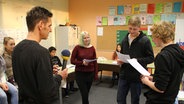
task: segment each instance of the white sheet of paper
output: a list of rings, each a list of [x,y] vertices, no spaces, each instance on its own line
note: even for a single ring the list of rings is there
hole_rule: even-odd
[[[141,63],[140,65],[136,59],[128,59],[127,61],[140,73],[143,75],[148,75],[149,77],[150,73],[142,66],[141,67]]]
[[[179,91],[178,94],[178,99],[184,99],[184,91]]]
[[[66,66],[68,69],[68,74],[69,74],[75,71],[75,65],[71,64],[69,64]],[[61,87],[64,88],[66,88],[67,84],[67,83],[66,79],[62,79],[61,83]],[[62,69],[62,67],[59,68]]]
[[[66,88],[67,84],[66,79],[63,79],[61,82],[61,84],[62,88]]]
[[[97,27],[97,36],[103,36],[103,27]]]
[[[116,52],[118,57],[118,59],[119,59],[125,63],[128,63],[128,61],[126,60],[130,59],[130,56],[125,54],[119,53],[121,52]]]
[[[98,59],[84,59],[84,61],[89,63],[90,62],[96,61]]]

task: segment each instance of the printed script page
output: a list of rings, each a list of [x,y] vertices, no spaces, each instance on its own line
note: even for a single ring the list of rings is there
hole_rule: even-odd
[[[143,75],[148,75],[149,77],[150,73],[142,66],[141,67],[141,63],[140,65],[136,59],[129,59],[128,61],[137,71]]]

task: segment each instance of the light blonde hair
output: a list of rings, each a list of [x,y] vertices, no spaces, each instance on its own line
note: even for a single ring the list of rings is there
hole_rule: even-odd
[[[150,29],[152,33],[152,37],[154,38],[158,38],[162,40],[164,44],[170,42],[170,41],[174,41],[175,34],[174,31],[174,25],[172,23],[164,21],[161,21],[161,22],[154,24],[153,24],[151,29]]]
[[[133,16],[129,19],[128,24],[129,25],[140,27],[141,25],[141,21],[139,17],[137,16]]]
[[[8,41],[11,40],[15,40],[11,37],[4,37],[3,44],[6,45],[7,45]]]
[[[82,31],[80,34],[79,45],[84,47],[84,40],[83,40],[85,35],[89,35],[90,36],[88,32],[86,31]]]
[[[15,40],[11,37],[4,37],[3,43],[4,47],[4,50],[8,51],[7,50],[5,46],[6,45],[7,45],[9,40]]]

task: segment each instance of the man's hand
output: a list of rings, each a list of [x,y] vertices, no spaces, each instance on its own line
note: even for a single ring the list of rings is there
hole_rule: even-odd
[[[123,62],[119,59],[117,59],[117,64],[121,65],[121,64],[125,63]]]
[[[57,65],[53,65],[53,74],[57,74],[59,69],[59,66]]]
[[[59,69],[58,74],[62,76],[62,79],[66,79],[68,75],[68,69],[66,67],[64,70],[60,70]]]

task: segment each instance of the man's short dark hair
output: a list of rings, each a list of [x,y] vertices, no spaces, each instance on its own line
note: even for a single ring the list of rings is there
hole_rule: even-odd
[[[50,52],[54,50],[56,51],[56,48],[52,46],[50,47],[49,47],[48,51],[49,49],[49,53]]]
[[[26,21],[28,29],[28,31],[33,31],[35,27],[35,26],[40,20],[44,20],[42,21],[47,22],[49,17],[52,17],[53,14],[51,12],[44,8],[39,6],[37,6],[33,8],[28,12],[27,11]]]

